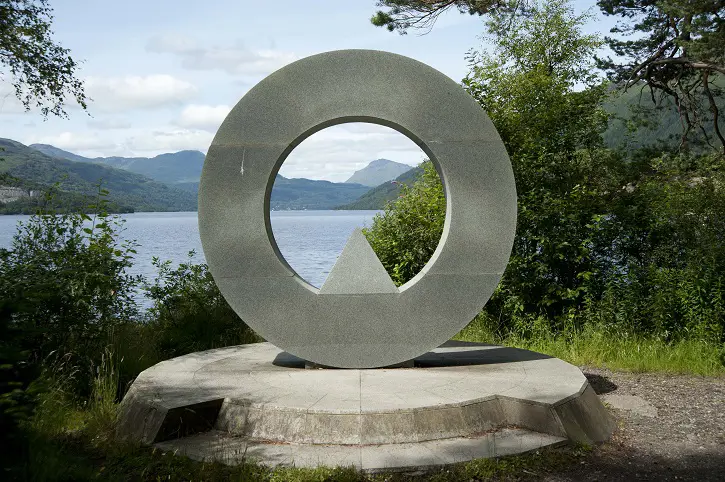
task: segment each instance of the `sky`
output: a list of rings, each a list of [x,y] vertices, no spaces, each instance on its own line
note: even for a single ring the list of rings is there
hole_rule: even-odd
[[[278,0],[271,2],[221,0],[208,2],[184,0],[49,0],[54,11],[53,36],[81,65],[77,75],[85,82],[86,95],[92,99],[87,112],[70,103],[67,110],[71,119],[43,118],[37,109],[25,114],[8,82],[0,82],[0,136],[26,144],[45,143],[88,157],[107,156],[144,157],[190,149],[206,152],[216,131],[232,106],[255,84],[284,65],[307,56],[331,50],[355,48],[382,50],[405,55],[430,65],[458,82],[467,74],[466,51],[481,47],[484,19],[452,11],[442,15],[430,33],[401,35],[373,26],[369,19],[376,9],[375,0]],[[345,124],[319,131],[296,148],[281,167],[280,175],[341,182],[376,158],[385,158],[416,166],[424,155],[414,143],[395,130],[371,124]],[[584,29],[592,33],[610,25],[613,21],[601,18],[595,6],[596,17]],[[574,0],[575,9],[580,12],[595,5],[593,0]]]

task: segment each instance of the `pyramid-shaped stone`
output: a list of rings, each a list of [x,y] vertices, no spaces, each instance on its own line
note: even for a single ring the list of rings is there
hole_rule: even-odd
[[[356,228],[348,240],[329,275],[320,290],[320,294],[364,294],[387,293],[398,293],[398,290],[360,229]]]

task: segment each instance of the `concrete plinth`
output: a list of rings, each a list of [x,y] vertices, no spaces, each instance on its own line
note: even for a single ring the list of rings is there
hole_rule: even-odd
[[[558,359],[525,350],[452,341],[415,359],[412,368],[368,369],[305,369],[305,362],[267,343],[251,344],[196,353],[159,363],[139,375],[121,404],[119,436],[202,459],[216,458],[231,463],[250,457],[268,465],[352,465],[369,470],[423,467],[522,452],[567,441],[591,443],[607,440],[614,426],[611,418],[579,369]]]

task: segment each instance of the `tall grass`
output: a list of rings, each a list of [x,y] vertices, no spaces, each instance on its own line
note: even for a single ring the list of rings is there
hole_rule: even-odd
[[[696,338],[667,341],[660,337],[638,335],[616,327],[606,327],[588,324],[581,328],[572,328],[556,333],[551,330],[545,320],[534,319],[531,333],[509,332],[504,335],[497,335],[492,326],[492,320],[488,319],[486,314],[481,314],[454,338],[459,340],[506,345],[540,352],[562,359],[579,366],[586,365],[635,372],[658,372],[676,374],[690,374],[708,376],[716,376],[725,374],[725,346],[703,339]]]

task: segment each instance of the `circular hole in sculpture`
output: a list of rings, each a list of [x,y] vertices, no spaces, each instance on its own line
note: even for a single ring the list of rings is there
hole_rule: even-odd
[[[386,290],[404,284],[419,272],[431,257],[440,240],[445,220],[445,202],[444,191],[437,171],[422,149],[405,135],[391,128],[371,123],[346,123],[323,129],[305,139],[288,156],[278,172],[270,195],[270,220],[275,243],[287,263],[300,277],[323,293],[342,288],[346,292]]]

